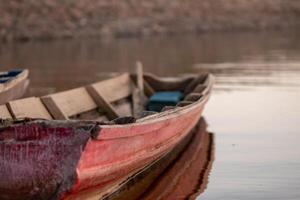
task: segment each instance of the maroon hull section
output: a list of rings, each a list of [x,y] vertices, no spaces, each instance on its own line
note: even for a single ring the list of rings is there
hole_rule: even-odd
[[[91,136],[95,125],[91,124],[83,124],[81,125],[69,123],[68,125],[65,124],[53,123],[53,126],[49,123],[42,122],[33,122],[26,124],[21,124],[0,130],[0,199],[18,200],[21,199],[57,199],[59,195],[70,188],[76,180],[76,167],[82,151],[87,141]]]

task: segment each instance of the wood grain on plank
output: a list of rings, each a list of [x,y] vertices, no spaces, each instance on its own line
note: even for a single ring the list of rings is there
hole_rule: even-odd
[[[109,102],[105,99],[102,96],[95,87],[95,85],[93,84],[91,85],[86,87],[86,88],[88,92],[94,100],[99,107],[99,109],[103,110],[107,115],[109,119],[114,119],[119,117],[119,116],[117,112],[113,107],[110,102]]]
[[[65,119],[69,119],[69,118],[60,108],[56,103],[52,97],[50,96],[44,96],[46,97],[42,97],[41,99],[44,104],[47,108],[49,112],[50,112],[54,119],[58,119],[62,120]]]
[[[35,118],[52,119],[51,115],[49,113],[46,108],[43,104],[39,98],[34,97],[30,97],[28,98],[12,101],[7,103],[8,108],[12,114],[14,118],[23,118],[27,117],[31,118]]]
[[[133,84],[128,73],[106,80],[102,81],[92,84],[92,85],[96,91],[98,93],[108,102],[113,102],[127,97],[131,95],[132,93],[133,88]]]
[[[58,119],[65,119],[71,116],[78,114],[95,109],[97,105],[84,87],[74,89],[42,97],[43,101],[53,116]]]
[[[11,119],[12,117],[8,109],[5,105],[0,105],[0,118],[3,119]]]
[[[137,84],[136,83],[137,87],[140,91],[142,94],[144,91],[143,76],[143,67],[142,63],[138,61],[136,64],[136,70],[137,82],[136,80]]]

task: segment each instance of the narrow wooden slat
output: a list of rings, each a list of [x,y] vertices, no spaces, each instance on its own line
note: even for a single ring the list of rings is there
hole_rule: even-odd
[[[11,119],[12,117],[8,109],[5,105],[0,105],[0,118],[3,119]]]
[[[97,105],[84,87],[82,87],[54,94],[43,97],[42,98],[43,102],[44,102],[48,109],[55,118],[56,119],[65,119],[71,116],[78,114],[95,109]]]
[[[95,87],[95,84],[93,84],[88,86],[87,85],[86,89],[91,96],[95,101],[96,103],[99,107],[99,109],[104,110],[107,114],[109,119],[114,119],[120,116],[118,114],[117,112],[113,107],[107,100],[103,98]]]
[[[65,119],[69,119],[69,118],[59,107],[51,96],[44,96],[46,97],[42,97],[41,99],[44,104],[52,115],[54,119],[61,119],[61,120]]]
[[[128,73],[121,75],[110,79],[98,82],[99,83],[92,84],[93,87],[96,91],[99,94],[108,102],[113,102],[127,97],[131,95],[132,94],[133,84]]]
[[[146,99],[146,97],[142,96],[139,89],[135,88],[137,89],[134,89],[132,96],[133,110],[133,116],[136,117],[140,115],[140,114],[144,109]],[[145,100],[143,100],[144,98]]]
[[[144,107],[147,101],[147,98],[144,93],[144,89],[143,72],[143,68],[142,63],[138,61],[136,64],[136,82],[137,88],[135,88],[134,87],[132,96],[133,110],[133,116],[135,117],[139,116],[139,112],[140,114],[144,109]]]
[[[101,81],[99,82],[86,87],[87,90],[99,107],[101,109],[105,111],[106,112],[109,119],[114,119],[119,117],[124,116],[132,115],[132,108],[130,102],[126,105],[116,105],[115,104],[116,108],[110,103],[123,99],[132,95],[134,89],[134,85],[128,73],[122,75],[112,78],[108,80]]]
[[[29,97],[31,98],[28,98],[12,101],[8,103],[7,104],[8,108],[15,119],[16,118],[23,118],[27,117],[31,118],[35,118],[52,119],[51,115],[49,113],[46,108],[43,104],[39,98],[33,97]]]
[[[137,87],[141,93],[144,93],[144,89],[143,78],[143,67],[142,63],[138,61],[136,64],[136,69],[137,83]]]

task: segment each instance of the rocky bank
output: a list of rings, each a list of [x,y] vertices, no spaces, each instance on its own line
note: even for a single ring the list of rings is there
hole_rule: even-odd
[[[300,1],[294,0],[10,0],[8,1],[0,1],[0,39],[7,40],[48,39],[53,38],[97,36],[112,36],[116,37],[125,36],[142,36],[160,34],[174,34],[188,32],[197,32],[221,30],[240,30],[251,29],[256,30],[273,29],[275,28],[286,29],[300,26]]]

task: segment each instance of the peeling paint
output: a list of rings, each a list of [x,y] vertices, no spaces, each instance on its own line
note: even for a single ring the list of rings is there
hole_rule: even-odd
[[[0,199],[18,200],[21,199],[58,199],[63,193],[68,191],[75,182],[77,177],[76,172],[76,167],[82,152],[88,140],[100,132],[100,128],[99,124],[95,122],[75,121],[68,121],[24,120],[17,123],[1,123],[0,136]]]

